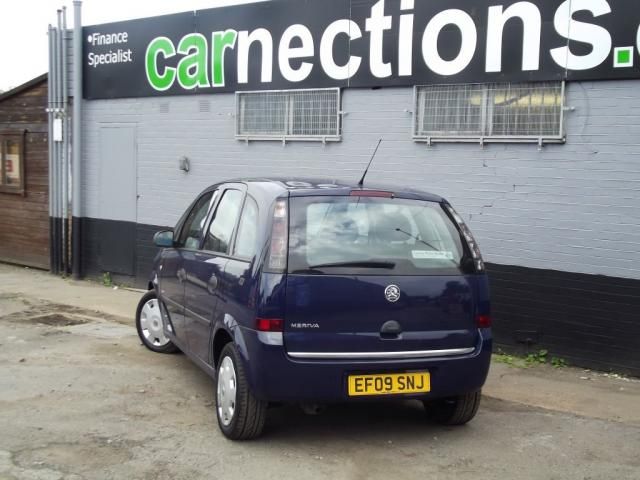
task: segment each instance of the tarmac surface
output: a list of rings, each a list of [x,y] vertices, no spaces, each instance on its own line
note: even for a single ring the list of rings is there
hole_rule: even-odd
[[[307,417],[296,405],[270,409],[265,435],[253,442],[235,443],[225,440],[216,427],[212,381],[183,355],[156,355],[139,345],[132,318],[140,293],[90,283],[62,280],[42,272],[0,265],[0,480],[9,479],[279,479],[413,479],[640,479],[640,381],[571,368],[555,369],[545,366],[523,369],[494,363],[478,417],[466,427],[446,428],[427,423],[420,403],[404,402],[330,407],[323,415]]]

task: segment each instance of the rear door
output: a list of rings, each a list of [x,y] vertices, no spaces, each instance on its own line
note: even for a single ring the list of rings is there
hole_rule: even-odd
[[[406,356],[424,357],[470,353],[478,342],[474,305],[474,275],[464,275],[462,266],[465,250],[458,230],[439,203],[394,198],[328,197],[293,197],[290,201],[290,236],[285,325],[285,347],[290,355],[302,357],[353,358],[381,357],[406,352]]]
[[[204,234],[202,246],[189,252],[185,252],[184,263],[186,272],[185,315],[186,329],[190,349],[202,362],[209,363],[210,344],[212,328],[223,288],[224,279],[223,275],[228,262],[236,227],[244,199],[246,187],[242,185],[229,185],[216,191],[215,210],[209,225]]]
[[[259,221],[260,221],[258,204],[252,196],[248,194],[245,199],[244,205],[238,226],[236,236],[229,260],[225,269],[217,312],[218,319],[222,320],[226,317],[228,321],[241,326],[254,326],[256,319],[256,298],[257,294],[255,276],[258,269],[256,262],[259,250],[260,232]]]

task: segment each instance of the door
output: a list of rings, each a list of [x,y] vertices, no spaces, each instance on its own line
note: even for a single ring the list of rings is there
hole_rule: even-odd
[[[99,266],[104,271],[127,275],[135,275],[136,226],[137,218],[137,166],[136,129],[135,125],[101,125],[99,132],[99,147],[100,165],[98,177],[98,216],[100,220],[96,234],[98,238]]]
[[[180,343],[188,346],[185,321],[185,285],[187,277],[185,266],[185,257],[190,258],[199,247],[205,222],[212,204],[213,192],[206,192],[192,206],[180,230],[176,233],[175,249],[167,249],[163,252],[163,256],[159,274],[159,282],[161,298],[167,309],[175,335]]]
[[[458,230],[438,203],[390,198],[329,197],[292,198],[290,202],[291,214],[289,272],[286,289],[285,346],[288,352],[315,353],[329,352],[350,354],[443,350],[473,350],[478,341],[474,307],[475,276],[463,274],[464,247]]]
[[[219,294],[221,299],[218,305],[216,315],[218,319],[224,319],[225,315],[233,319],[238,325],[254,327],[256,319],[256,300],[257,294],[256,269],[256,258],[258,254],[260,238],[259,221],[259,208],[257,202],[247,193],[237,230],[236,236],[230,257],[225,269]]]
[[[223,289],[223,274],[228,261],[237,224],[244,198],[246,188],[242,185],[228,187],[215,195],[219,200],[215,204],[211,221],[202,242],[202,249],[185,251],[183,257],[186,272],[185,293],[186,308],[185,313],[186,330],[190,349],[202,362],[210,363],[210,347],[211,335],[218,303],[221,298],[220,293]]]

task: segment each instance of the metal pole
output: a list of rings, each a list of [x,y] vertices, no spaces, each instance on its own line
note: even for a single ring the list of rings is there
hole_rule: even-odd
[[[58,210],[58,218],[56,219],[58,231],[58,266],[60,273],[64,273],[63,255],[64,239],[62,233],[62,206],[63,202],[62,195],[62,180],[64,177],[64,171],[62,165],[62,142],[56,142],[56,149],[58,153],[56,161],[58,165],[58,186],[57,190]],[[57,42],[58,55],[56,57],[56,94],[58,98],[58,121],[63,136],[65,131],[62,127],[64,123],[64,114],[62,100],[62,10],[58,9],[57,14],[58,15]]]
[[[69,116],[68,103],[68,96],[67,47],[67,32],[66,7],[63,5],[62,12],[62,32],[61,30],[62,42],[61,59],[62,77],[63,121],[62,166],[62,216],[63,272],[66,276],[69,272],[69,270],[68,209],[69,205],[69,143],[68,116]]]
[[[52,68],[49,74],[52,80],[51,85],[52,104],[54,129],[53,130],[54,134],[51,139],[52,145],[52,183],[50,187],[50,195],[52,196],[53,210],[52,222],[53,226],[52,234],[53,250],[52,255],[54,263],[53,270],[54,275],[59,273],[59,241],[58,218],[59,214],[58,203],[59,190],[58,185],[58,152],[57,143],[55,140],[55,135],[58,111],[58,100],[57,73],[58,67],[57,63],[58,55],[57,41],[58,33],[57,28],[52,28]]]
[[[81,276],[81,213],[81,162],[82,154],[81,133],[82,111],[82,93],[83,37],[81,12],[82,4],[81,0],[74,0],[73,67],[73,131],[72,188],[73,192],[72,197],[72,233],[73,237],[72,244],[73,277],[78,280]]]
[[[58,164],[58,202],[59,208],[57,221],[60,241],[59,250],[59,266],[60,272],[64,274],[64,254],[63,216],[64,192],[63,185],[64,179],[63,156],[63,143],[60,141],[56,143],[58,154],[57,160]],[[64,107],[62,98],[63,86],[62,58],[63,54],[62,47],[62,9],[57,9],[57,22],[58,26],[57,45],[58,52],[57,59],[57,76],[58,116],[61,127],[62,136],[64,132],[63,126],[64,122]]]
[[[53,70],[53,46],[54,40],[52,27],[49,23],[48,30],[48,50],[49,54],[48,63],[48,102],[47,106],[48,120],[48,178],[49,226],[49,244],[50,266],[50,271],[55,274],[55,266],[54,253],[55,247],[53,239],[54,233],[54,209],[53,205],[54,193],[53,154],[53,148],[54,144],[53,137],[53,122],[54,118],[53,109],[53,83],[54,81],[52,72]]]

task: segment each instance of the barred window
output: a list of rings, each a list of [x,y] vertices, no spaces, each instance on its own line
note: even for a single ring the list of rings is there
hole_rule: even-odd
[[[305,140],[336,141],[340,140],[341,131],[340,112],[340,89],[315,89],[309,90],[243,92],[236,92],[236,138],[244,140]]]
[[[440,141],[521,142],[560,142],[564,140],[563,123],[564,99],[564,82],[546,82],[544,83],[502,84],[472,84],[416,86],[415,93],[414,140],[433,142]]]

